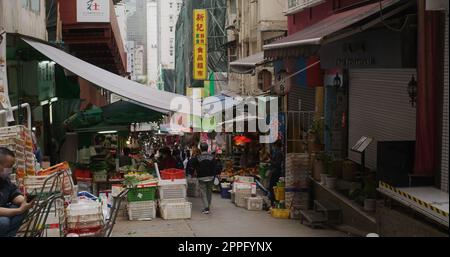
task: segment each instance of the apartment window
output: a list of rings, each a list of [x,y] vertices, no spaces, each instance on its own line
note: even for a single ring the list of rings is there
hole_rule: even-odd
[[[266,70],[262,70],[258,75],[258,88],[261,90],[265,91],[269,90],[272,84],[272,74],[270,71]]]
[[[22,6],[24,8],[37,13],[40,13],[40,0],[21,0]]]
[[[170,32],[173,32],[173,26],[170,26],[169,28]]]
[[[174,3],[170,2],[169,5],[169,6],[172,10],[173,7],[173,4]]]

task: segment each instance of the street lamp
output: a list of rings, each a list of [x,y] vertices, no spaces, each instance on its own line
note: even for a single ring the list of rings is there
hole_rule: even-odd
[[[414,108],[417,98],[417,81],[415,79],[414,74],[408,84],[407,90],[410,98],[410,102]]]

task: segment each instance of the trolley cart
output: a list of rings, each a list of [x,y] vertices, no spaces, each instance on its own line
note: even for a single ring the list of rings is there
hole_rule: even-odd
[[[113,204],[110,211],[109,217],[103,222],[96,227],[88,228],[82,228],[69,231],[68,229],[64,232],[66,237],[70,234],[75,234],[81,237],[110,237],[112,233],[118,214],[119,209],[122,202],[127,196],[129,189],[125,189],[125,190],[121,192],[118,196],[114,198]]]
[[[118,214],[119,209],[123,200],[126,199],[127,195],[128,195],[129,189],[125,189],[116,197],[114,197],[113,205],[112,205],[109,216],[105,223],[103,227],[96,235],[98,237],[110,237],[114,228]]]
[[[29,212],[23,222],[22,228],[19,233],[26,237],[42,237],[46,228],[47,219],[51,211],[53,206],[55,206],[55,211],[61,218],[64,214],[64,206],[67,201],[67,198],[72,196],[74,187],[72,178],[68,166],[63,165],[56,169],[52,166],[53,173],[47,176],[38,176],[30,178],[34,184],[31,184],[32,191],[25,193],[36,196],[35,200],[35,205]],[[61,219],[59,223],[61,229],[64,225],[64,223]],[[55,205],[59,200],[61,203],[59,208]]]

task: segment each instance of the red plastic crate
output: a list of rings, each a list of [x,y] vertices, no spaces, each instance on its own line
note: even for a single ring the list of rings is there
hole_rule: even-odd
[[[185,179],[185,172],[184,170],[176,169],[168,169],[160,171],[161,179],[166,180],[184,179]]]

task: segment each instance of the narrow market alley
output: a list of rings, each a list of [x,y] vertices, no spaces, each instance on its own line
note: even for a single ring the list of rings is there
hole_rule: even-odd
[[[192,214],[192,219],[188,220],[163,220],[160,218],[150,221],[128,221],[127,216],[118,217],[113,233],[112,237],[342,237],[347,235],[341,232],[327,229],[312,229],[301,224],[299,220],[283,219],[276,219],[270,216],[270,214],[264,211],[248,211],[242,208],[238,208],[229,200],[220,198],[220,195],[214,193],[212,212],[209,216],[201,214],[201,198],[189,198],[189,201],[193,203]]]

